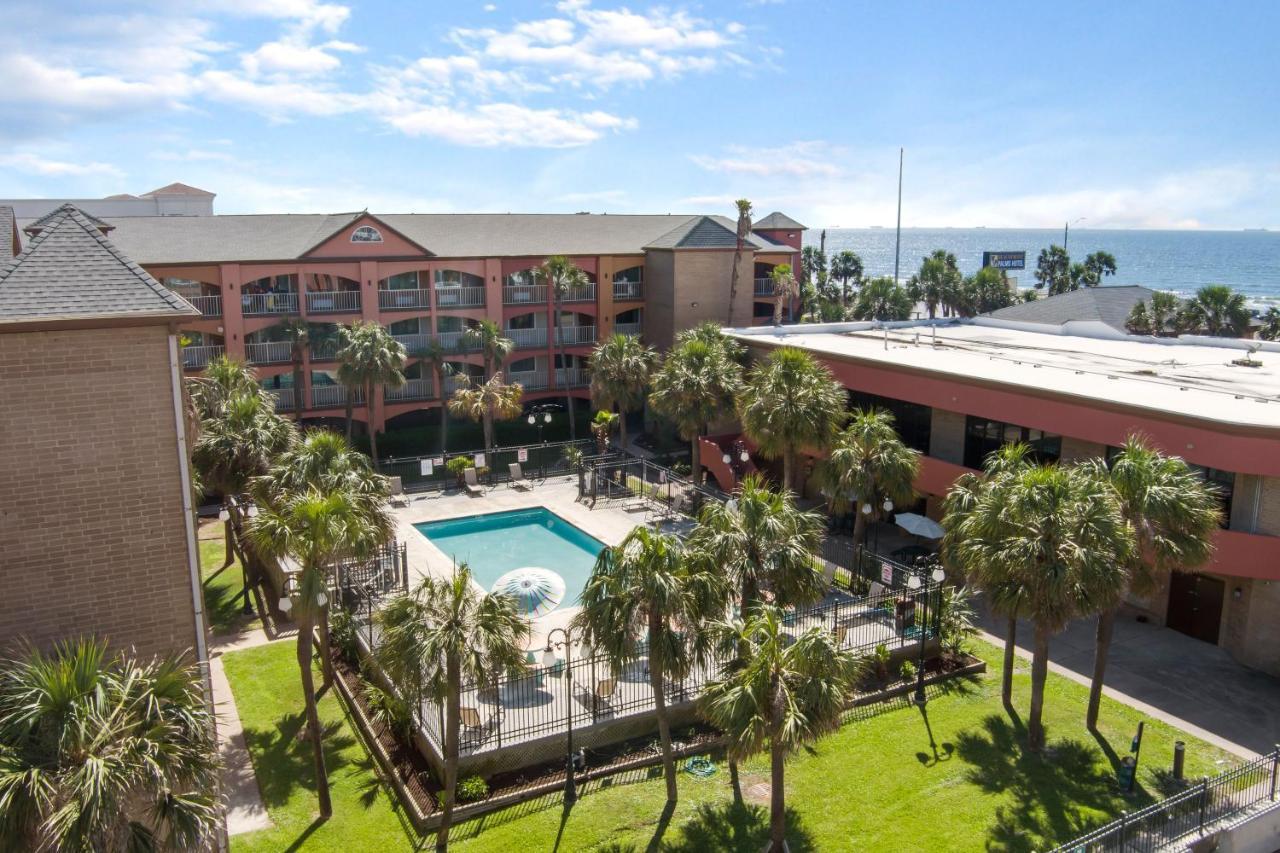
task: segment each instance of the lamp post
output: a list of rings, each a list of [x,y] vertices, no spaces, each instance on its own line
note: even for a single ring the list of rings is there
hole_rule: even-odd
[[[572,720],[573,710],[571,650],[572,638],[570,628],[553,628],[547,634],[547,643],[543,651],[542,662],[545,668],[554,665],[556,659],[555,650],[563,648],[565,652],[565,681],[567,701],[567,713],[566,776],[564,798],[565,806],[572,806],[577,799],[576,786],[574,776],[573,731]],[[552,639],[557,634],[561,635],[562,640],[556,641]]]
[[[917,668],[917,681],[914,698],[915,703],[922,706],[927,702],[924,687],[924,674],[926,655],[926,646],[928,626],[928,605],[929,591],[927,583],[923,581],[920,575],[913,574],[908,578],[907,585],[909,589],[917,590],[924,586],[922,615],[919,625],[920,638],[918,663]],[[941,567],[935,567],[929,577],[940,592],[942,582],[945,578],[945,573]]]
[[[1067,249],[1067,245],[1070,225],[1085,221],[1086,217],[1081,217],[1072,222],[1064,223],[1064,240],[1063,245],[1064,253]]]
[[[545,427],[551,423],[552,417],[550,410],[541,407],[531,410],[526,422],[531,425],[536,425],[538,429],[538,440],[540,447],[539,460],[540,466],[540,479],[545,479],[545,451],[541,447],[545,442],[543,435]]]

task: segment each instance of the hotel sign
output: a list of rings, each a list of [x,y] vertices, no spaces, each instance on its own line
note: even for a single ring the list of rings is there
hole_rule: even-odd
[[[1020,270],[1026,268],[1026,251],[1014,252],[983,252],[982,267],[993,267],[1005,270]]]

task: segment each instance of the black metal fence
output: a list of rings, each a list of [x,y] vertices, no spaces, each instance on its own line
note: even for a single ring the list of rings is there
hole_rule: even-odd
[[[1154,853],[1182,839],[1203,834],[1206,828],[1244,815],[1251,810],[1263,808],[1276,801],[1278,776],[1280,772],[1280,746],[1271,752],[1210,778],[1206,778],[1175,795],[1130,814],[1123,814],[1120,818],[1050,852],[1053,853]]]
[[[380,463],[381,473],[387,476],[399,476],[406,492],[415,493],[453,488],[457,485],[458,476],[448,470],[447,464],[455,458],[467,458],[474,464],[478,455],[483,457],[481,468],[488,469],[479,475],[480,481],[490,484],[510,481],[509,464],[518,462],[526,478],[535,479],[571,473],[565,451],[575,447],[585,455],[595,453],[596,443],[589,440],[539,443],[496,448],[489,452],[473,450],[388,459]]]

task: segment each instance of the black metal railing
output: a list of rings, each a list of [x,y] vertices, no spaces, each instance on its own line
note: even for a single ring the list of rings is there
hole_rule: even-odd
[[[449,472],[447,466],[450,461],[459,457],[471,459],[474,464],[477,454],[483,454],[483,467],[489,469],[479,478],[481,482],[491,485],[508,482],[510,478],[510,463],[519,463],[525,478],[536,479],[571,473],[565,452],[574,447],[586,453],[594,451],[595,441],[581,440],[575,441],[536,443],[496,448],[488,452],[481,450],[453,451],[445,453],[387,459],[381,462],[381,473],[388,476],[399,476],[405,492],[416,493],[449,489],[457,486],[457,475]]]
[[[1051,853],[1152,853],[1189,836],[1203,834],[1206,828],[1276,802],[1278,774],[1280,770],[1280,746],[1271,752],[1210,778],[1205,778],[1180,793],[1111,822],[1069,843],[1054,849]]]

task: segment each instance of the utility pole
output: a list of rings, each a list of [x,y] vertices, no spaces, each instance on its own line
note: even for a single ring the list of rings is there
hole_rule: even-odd
[[[1069,229],[1069,223],[1064,222],[1064,237],[1063,246],[1064,252],[1067,248],[1067,245]]]
[[[895,241],[895,270],[894,281],[896,285],[899,280],[900,252],[901,215],[902,201],[902,187],[903,169],[904,149],[900,147],[900,154],[898,194],[897,223]]]

